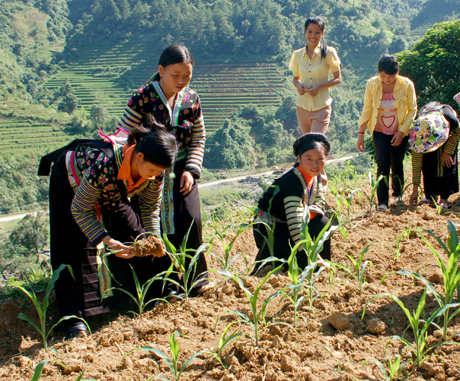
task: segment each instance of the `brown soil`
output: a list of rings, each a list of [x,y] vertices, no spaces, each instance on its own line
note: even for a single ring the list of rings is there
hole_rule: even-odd
[[[133,244],[133,248],[131,251],[132,254],[138,257],[144,257],[148,256],[161,257],[165,255],[165,248],[160,238],[153,234],[144,239],[140,239]]]
[[[282,322],[262,330],[258,348],[251,338],[243,336],[226,347],[222,356],[231,369],[227,370],[207,351],[217,348],[221,333],[228,324],[237,320],[233,310],[251,315],[250,306],[245,294],[235,282],[228,282],[216,272],[210,272],[217,288],[199,297],[168,305],[160,305],[139,317],[121,315],[109,322],[96,324],[91,335],[66,343],[58,333],[49,341],[52,346],[48,353],[44,350],[34,329],[16,317],[21,312],[34,317],[34,311],[29,304],[18,298],[4,302],[0,307],[0,380],[30,380],[35,366],[43,359],[51,359],[44,367],[43,380],[75,380],[84,371],[83,379],[112,380],[147,380],[157,376],[173,379],[166,363],[151,351],[134,349],[144,347],[159,348],[170,356],[169,347],[170,334],[179,330],[180,363],[199,350],[204,351],[184,371],[181,380],[267,381],[282,380],[384,380],[381,372],[372,360],[384,361],[400,352],[406,361],[410,357],[406,347],[395,339],[385,348],[392,335],[400,335],[412,342],[413,336],[406,317],[397,304],[388,298],[378,298],[371,304],[362,320],[363,307],[376,293],[387,292],[398,296],[409,310],[415,310],[424,287],[411,279],[394,274],[390,275],[380,284],[382,277],[398,269],[418,271],[433,282],[438,290],[442,291],[442,283],[434,256],[421,238],[414,234],[402,239],[399,259],[394,258],[398,237],[409,225],[413,228],[423,227],[432,231],[445,241],[447,237],[447,220],[459,224],[460,199],[455,196],[449,213],[441,215],[428,206],[414,207],[393,207],[385,213],[363,214],[368,205],[364,200],[354,205],[353,223],[347,227],[347,241],[337,231],[333,237],[333,260],[350,267],[346,253],[356,258],[369,243],[374,242],[364,258],[374,263],[367,275],[368,284],[361,293],[356,281],[340,269],[332,281],[323,272],[316,286],[321,293],[311,309],[306,301],[300,307],[297,333],[285,324],[293,324],[293,310],[286,299],[276,298],[269,304],[267,323]],[[460,380],[460,344],[438,346],[421,369],[413,372],[408,380]],[[257,252],[251,230],[246,230],[236,241],[231,255],[241,254],[233,267],[245,275]],[[290,284],[288,275],[282,273],[271,276],[262,288],[259,301]],[[262,278],[243,275],[245,287],[253,291]],[[228,332],[253,333],[248,325],[237,323]],[[222,258],[224,253],[220,240],[214,237],[212,252]],[[430,295],[427,300],[426,316],[437,308],[436,302]],[[460,317],[449,328],[450,335],[460,332]],[[218,260],[209,254],[208,263],[211,269],[220,269]],[[439,332],[430,331],[428,341],[431,345],[439,341]],[[51,319],[54,323],[57,317],[56,306],[51,304]],[[438,248],[433,238],[427,239]]]

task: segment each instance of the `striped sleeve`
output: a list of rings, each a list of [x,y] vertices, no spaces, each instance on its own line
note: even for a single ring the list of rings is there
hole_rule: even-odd
[[[129,131],[133,128],[140,125],[143,117],[143,110],[141,105],[143,105],[142,96],[139,92],[135,92],[129,102],[118,124],[118,127]]]
[[[93,245],[97,246],[108,234],[96,217],[95,206],[99,197],[102,192],[102,190],[95,187],[90,184],[85,176],[77,190],[71,205],[71,212],[77,224]]]
[[[303,202],[301,198],[297,196],[287,196],[284,200],[284,204],[286,216],[286,220],[290,233],[292,240],[293,238],[294,243],[298,243],[301,239],[301,228],[303,220],[303,215],[304,209]]]
[[[417,153],[413,152],[412,155],[412,168],[413,184],[416,185],[420,185],[421,181],[421,177],[423,160],[423,153]]]
[[[325,188],[322,184],[321,180],[318,179],[318,181],[315,181],[316,185],[316,192],[315,197],[312,204],[310,206],[310,212],[313,212],[322,215],[324,215],[324,209],[326,205],[325,194]]]
[[[206,139],[204,121],[203,116],[201,108],[201,103],[199,98],[197,98],[197,104],[196,108],[194,121],[191,132],[191,141],[188,147],[187,158],[185,170],[192,172],[198,179],[200,175],[203,160],[205,141]]]
[[[142,191],[140,195],[140,210],[142,222],[145,231],[161,236],[160,225],[160,206],[162,197],[162,193],[164,184],[164,175],[162,178],[157,181],[150,181],[149,185],[144,189]]]
[[[460,139],[460,128],[453,129],[445,145],[444,151],[448,153],[449,154],[453,155]]]

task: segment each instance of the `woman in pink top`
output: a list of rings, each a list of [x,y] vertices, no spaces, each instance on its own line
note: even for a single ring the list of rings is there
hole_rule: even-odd
[[[367,83],[362,114],[358,123],[360,127],[357,144],[358,150],[364,152],[364,136],[366,129],[372,134],[375,148],[378,169],[377,176],[385,176],[380,182],[377,191],[378,202],[380,211],[386,211],[389,204],[389,195],[390,169],[393,193],[395,203],[399,203],[404,183],[403,161],[408,140],[408,133],[417,111],[417,106],[414,86],[411,80],[399,75],[399,63],[394,55],[385,54],[378,62],[379,75],[371,78]]]

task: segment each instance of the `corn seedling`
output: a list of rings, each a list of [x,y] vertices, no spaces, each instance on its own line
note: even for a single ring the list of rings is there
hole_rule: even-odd
[[[364,287],[367,283],[365,277],[367,266],[369,265],[372,270],[373,265],[372,261],[367,260],[363,262],[364,256],[367,252],[374,242],[373,242],[366,246],[359,256],[357,261],[350,255],[346,254],[346,255],[353,265],[351,270],[345,266],[341,264],[337,263],[336,266],[338,266],[353,276],[358,283],[361,293]]]
[[[179,287],[183,292],[185,298],[189,298],[192,290],[202,279],[197,278],[201,274],[195,274],[197,265],[197,260],[201,253],[205,251],[209,245],[205,244],[201,245],[197,250],[187,249],[186,245],[187,243],[191,227],[190,227],[179,249],[179,250],[169,241],[166,234],[163,234],[163,238],[167,253],[171,259],[172,264],[166,275],[165,279]],[[174,279],[169,278],[169,274],[177,274],[180,279],[180,283]],[[195,255],[187,254],[191,251],[195,251]]]
[[[222,355],[223,351],[228,344],[233,340],[238,338],[242,336],[242,333],[233,333],[228,337],[227,338],[227,333],[230,328],[231,327],[238,322],[233,322],[229,324],[228,324],[222,333],[220,338],[218,347],[216,350],[212,349],[208,351],[211,355],[215,357],[222,365],[225,369],[228,369],[228,366],[222,358]],[[216,327],[218,321],[216,321],[216,322],[215,329]]]
[[[434,292],[434,294],[441,308],[442,307],[453,303],[455,293],[457,290],[457,299],[459,299],[459,293],[458,291],[460,279],[459,263],[460,257],[460,243],[456,228],[452,222],[448,221],[447,223],[449,235],[446,246],[441,238],[436,235],[431,231],[418,229],[416,230],[419,236],[423,239],[425,243],[430,249],[434,255],[442,272],[444,291],[444,295]],[[420,234],[421,231],[426,232],[434,238],[445,252],[448,257],[447,266],[440,255],[424,235]],[[453,316],[449,316],[449,308],[447,308],[444,317],[443,329],[444,333],[444,340],[447,340],[447,327]],[[430,282],[424,280],[423,276],[418,276],[419,279],[426,284]]]
[[[121,291],[128,295],[135,303],[138,308],[138,312],[132,311],[128,311],[136,315],[140,315],[144,312],[147,305],[153,302],[161,300],[168,302],[162,298],[155,298],[150,300],[146,302],[145,299],[148,291],[153,283],[153,282],[164,278],[162,277],[166,272],[159,273],[147,281],[145,284],[141,285],[138,278],[136,273],[130,264],[136,289],[136,294],[135,296],[128,291],[122,288],[114,287],[112,289]]]
[[[316,266],[316,263],[312,263],[305,268],[301,273],[299,278],[300,267],[299,269],[296,257],[298,248],[303,243],[302,241],[295,245],[292,249],[291,254],[288,260],[288,273],[291,283],[292,284],[282,289],[280,294],[283,298],[287,298],[291,303],[294,309],[294,329],[297,333],[297,323],[298,319],[297,312],[299,307],[304,299],[304,296],[299,296],[303,288],[313,288],[317,292],[314,286],[308,285],[304,283],[308,275],[313,271]]]
[[[178,343],[176,339],[176,334],[180,334],[179,332],[175,331],[170,334],[170,352],[172,356],[171,360],[164,352],[159,349],[151,347],[144,347],[136,348],[126,353],[123,357],[123,359],[132,352],[136,350],[142,350],[154,352],[158,357],[162,358],[172,372],[174,380],[177,381],[179,380],[182,374],[187,367],[195,358],[203,353],[203,351],[196,352],[180,366],[181,365],[179,361],[180,348]],[[155,376],[155,379],[166,381],[170,381],[168,379],[160,376]]]
[[[414,345],[405,338],[398,335],[394,335],[389,339],[388,343],[393,339],[398,340],[407,346],[412,354],[412,359],[414,366],[418,369],[424,360],[429,357],[429,353],[438,346],[447,343],[445,342],[438,343],[428,348],[428,330],[432,323],[435,327],[439,328],[434,322],[434,320],[443,315],[446,310],[450,308],[454,308],[460,306],[460,303],[446,305],[434,311],[430,317],[426,321],[420,318],[422,311],[424,311],[426,302],[427,289],[425,288],[422,295],[416,310],[412,313],[407,309],[399,298],[389,293],[382,293],[375,296],[370,299],[365,306],[363,310],[362,319],[363,319],[368,305],[377,298],[385,296],[389,297],[397,303],[406,315],[409,321],[409,326],[412,330],[414,337]]]
[[[326,267],[321,267],[318,271],[314,272],[319,262],[318,257],[324,246],[324,244],[330,237],[333,232],[338,229],[338,226],[331,226],[332,219],[330,219],[315,239],[312,238],[309,232],[308,224],[310,223],[309,208],[307,207],[304,211],[301,229],[301,239],[302,247],[307,257],[309,272],[305,275],[309,285],[307,293],[307,297],[311,308],[315,299],[320,295],[314,286],[320,274]]]
[[[43,360],[35,367],[33,376],[31,380],[32,381],[37,381],[41,378],[43,370],[44,365],[51,360]]]
[[[375,179],[371,171],[369,171],[369,179],[370,191],[371,192],[367,193],[361,190],[367,199],[368,200],[370,209],[369,208],[369,213],[373,213],[372,212],[373,207],[377,208],[379,202],[375,203],[374,202],[374,201],[377,189],[380,183],[380,181],[385,181],[388,185],[388,180],[385,176],[381,175],[375,181]]]
[[[268,305],[274,298],[280,294],[280,291],[271,295],[263,301],[262,307],[258,310],[257,303],[259,294],[264,284],[270,276],[280,270],[283,265],[281,265],[272,270],[266,275],[255,289],[253,294],[245,285],[242,279],[226,270],[219,270],[218,273],[219,273],[228,279],[234,280],[245,293],[251,306],[252,316],[249,316],[239,311],[228,311],[225,313],[231,313],[237,315],[240,322],[247,324],[253,329],[254,335],[249,335],[255,342],[257,347],[259,344],[259,334],[261,330],[260,325],[262,320],[264,328],[267,324],[265,317]],[[267,261],[276,259],[274,258],[268,258]]]
[[[388,363],[387,368],[388,368],[388,372],[384,365],[379,361],[377,360],[373,360],[377,365],[380,369],[385,379],[385,381],[392,381],[397,380],[401,377],[401,373],[405,365],[405,363],[401,364],[401,356],[397,353],[393,362],[390,357],[390,359],[388,359]]]
[[[399,260],[401,243],[403,238],[406,237],[408,240],[409,238],[410,232],[414,229],[411,229],[410,222],[408,222],[408,228],[401,233],[398,238],[395,252],[394,257],[395,260]]]
[[[248,227],[252,226],[252,224],[242,224],[232,225],[234,224],[226,226],[221,232],[215,226],[214,228],[215,232],[221,241],[224,249],[225,254],[223,259],[219,256],[212,254],[219,262],[223,269],[230,271],[233,264],[236,259],[242,255],[240,254],[231,257],[231,251],[234,244],[239,235]],[[228,230],[234,227],[238,228],[234,236],[227,245],[226,241],[228,234]]]
[[[68,265],[63,264],[55,271],[54,271],[52,276],[46,287],[45,294],[42,304],[41,305],[34,291],[27,291],[24,287],[17,285],[15,286],[29,297],[32,301],[36,309],[40,323],[40,327],[36,324],[27,316],[23,312],[17,316],[22,320],[29,322],[41,335],[45,349],[48,350],[47,339],[54,328],[63,321],[73,318],[81,320],[87,325],[89,331],[91,330],[85,320],[74,315],[61,317],[61,319],[48,330],[46,326],[47,318],[47,310],[49,306],[49,298],[55,283],[59,277],[62,270],[67,268],[72,275],[73,276],[72,268]]]

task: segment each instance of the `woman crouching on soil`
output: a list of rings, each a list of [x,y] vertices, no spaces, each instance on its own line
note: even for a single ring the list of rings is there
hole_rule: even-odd
[[[113,285],[131,291],[135,291],[131,265],[142,284],[160,272],[166,270],[163,258],[146,257],[139,258],[130,253],[131,247],[121,243],[132,241],[143,232],[160,235],[160,206],[164,181],[164,172],[174,164],[177,148],[176,139],[159,124],[151,124],[149,129],[138,127],[132,130],[125,145],[112,144],[101,140],[84,139],[75,141],[41,159],[39,175],[48,175],[52,161],[54,164],[51,172],[49,201],[50,213],[51,263],[54,271],[64,264],[71,265],[73,275],[66,269],[61,273],[55,288],[58,305],[62,316],[74,315],[81,318],[97,315],[129,304],[126,294],[118,290],[110,290],[111,277],[116,281]],[[66,338],[74,337],[87,330],[85,324],[77,319],[70,319]],[[116,253],[103,258],[98,252],[101,242]],[[151,288],[150,299],[161,295],[161,286]],[[129,199],[137,194],[136,204]]]
[[[304,210],[309,207],[310,222],[308,226],[311,237],[316,238],[329,220],[324,214],[325,198],[321,177],[330,149],[330,142],[324,134],[318,133],[309,133],[298,138],[293,145],[294,153],[298,161],[292,168],[275,180],[259,201],[257,211],[257,216],[255,222],[262,221],[271,226],[275,225],[274,234],[274,255],[278,258],[287,260],[291,254],[291,250],[301,239],[301,229]],[[270,251],[264,238],[267,234],[266,226],[257,223],[254,227],[254,237],[259,250],[256,261],[261,261],[271,256]],[[318,260],[326,259],[331,260],[330,238],[324,244],[322,251],[318,256]],[[297,256],[297,262],[300,268],[305,268],[308,264],[307,255],[300,247]],[[320,262],[320,266],[325,266],[326,262]]]
[[[448,105],[442,105],[438,102],[430,102],[420,110],[419,117],[410,133],[410,140],[412,152],[413,184],[413,191],[410,197],[410,204],[417,205],[419,188],[421,181],[421,173],[423,173],[423,182],[425,197],[419,204],[428,204],[433,205],[437,203],[439,207],[448,209],[448,197],[453,194],[459,192],[458,167],[458,144],[460,137],[459,121],[456,112]]]

